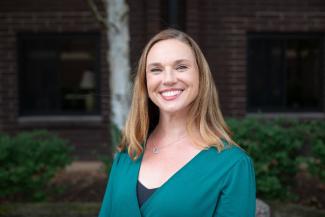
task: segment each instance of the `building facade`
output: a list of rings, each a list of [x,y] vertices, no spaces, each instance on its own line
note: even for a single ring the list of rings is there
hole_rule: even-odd
[[[222,111],[226,117],[260,116],[264,117],[291,116],[301,118],[310,118],[325,119],[325,73],[324,69],[325,29],[325,2],[321,0],[266,0],[262,1],[254,0],[153,0],[129,1],[130,44],[132,72],[136,69],[137,60],[147,40],[160,30],[169,26],[183,30],[192,36],[201,47],[210,65],[219,92]],[[0,7],[0,131],[12,134],[25,130],[40,129],[47,129],[71,141],[76,147],[76,155],[83,159],[94,159],[98,154],[109,150],[109,74],[106,55],[108,44],[105,30],[95,18],[85,0],[54,1],[20,0],[2,0]],[[102,1],[95,0],[101,14],[106,15]]]

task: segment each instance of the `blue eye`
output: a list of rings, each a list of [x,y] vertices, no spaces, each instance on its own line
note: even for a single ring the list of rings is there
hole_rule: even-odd
[[[153,68],[149,70],[151,71],[149,72],[155,73],[153,74],[157,74],[161,72],[162,70],[159,68]]]
[[[176,67],[176,70],[179,71],[184,71],[188,69],[189,68],[185,65],[180,65]]]

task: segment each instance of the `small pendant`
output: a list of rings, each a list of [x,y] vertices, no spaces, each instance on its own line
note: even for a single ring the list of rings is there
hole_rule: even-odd
[[[152,151],[154,154],[158,154],[159,152],[159,151],[158,147],[153,147]]]

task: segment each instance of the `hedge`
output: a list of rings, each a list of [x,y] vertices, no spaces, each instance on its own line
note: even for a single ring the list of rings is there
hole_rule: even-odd
[[[13,200],[17,201],[24,200],[35,201],[44,200],[46,196],[44,190],[44,189],[58,170],[62,168],[72,161],[70,154],[72,150],[71,146],[68,146],[67,141],[63,140],[56,136],[51,134],[47,131],[41,130],[42,131],[23,132],[14,137],[9,136],[4,134],[0,134],[0,190],[0,201]]]

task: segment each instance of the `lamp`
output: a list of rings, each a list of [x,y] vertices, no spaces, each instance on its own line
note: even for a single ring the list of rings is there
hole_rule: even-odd
[[[82,78],[80,84],[80,88],[83,89],[89,90],[90,89],[94,89],[95,87],[95,77],[93,72],[89,70],[87,70],[83,72]]]
[[[89,93],[85,95],[85,106],[87,111],[92,111],[94,107],[95,103],[94,96],[91,92],[90,90],[94,89],[95,87],[95,77],[93,72],[89,70],[85,70],[83,73],[82,78],[80,83],[80,87],[81,89],[90,91]]]

